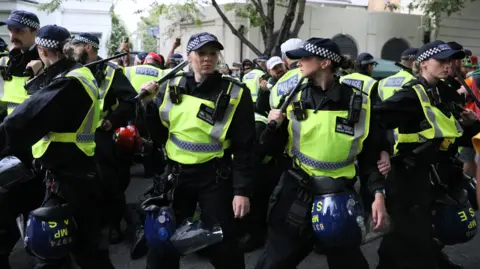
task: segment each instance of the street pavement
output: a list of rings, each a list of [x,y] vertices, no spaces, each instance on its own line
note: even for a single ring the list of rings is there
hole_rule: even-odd
[[[476,269],[480,268],[480,236],[476,236],[473,240],[465,244],[448,247],[445,249],[451,259],[464,265],[466,269]],[[145,269],[145,259],[142,259],[134,261],[130,260],[129,247],[129,243],[122,243],[122,244],[110,246],[110,253],[112,261],[116,269]],[[132,180],[127,193],[127,202],[133,204],[138,200],[138,196],[149,187],[150,180],[141,177],[141,167],[137,166],[132,169]],[[12,269],[31,269],[34,261],[24,252],[20,241],[11,256],[11,261]],[[194,254],[182,258],[181,269],[209,269],[213,268],[208,262]],[[296,268],[300,269],[327,269],[325,257],[312,253]],[[376,253],[380,239],[362,247],[366,257],[369,262],[372,269],[376,267],[378,260]],[[247,269],[252,269],[262,252],[261,250],[245,255]],[[476,218],[480,218],[479,213]]]

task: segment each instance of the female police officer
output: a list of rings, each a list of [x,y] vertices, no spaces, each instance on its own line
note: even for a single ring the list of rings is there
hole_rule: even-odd
[[[420,75],[417,80],[410,81],[391,97],[376,105],[374,109],[375,113],[388,129],[398,128],[398,140],[396,146],[398,157],[394,158],[391,171],[388,176],[386,190],[387,198],[387,207],[395,228],[392,233],[384,237],[379,249],[379,269],[403,269],[418,268],[427,269],[446,268],[458,268],[440,266],[439,248],[433,242],[433,235],[431,209],[435,198],[430,180],[431,170],[431,165],[447,160],[440,168],[452,169],[453,165],[451,161],[451,155],[456,153],[453,141],[457,144],[458,139],[462,134],[462,130],[455,119],[452,107],[452,101],[456,100],[456,91],[442,85],[441,79],[447,78],[451,60],[464,52],[451,49],[448,45],[441,41],[434,41],[423,46],[418,52],[416,61],[419,66]],[[463,112],[461,116],[469,116]]]
[[[212,247],[210,259],[213,266],[220,269],[245,267],[243,254],[239,251],[232,229],[233,217],[240,218],[249,212],[249,197],[252,191],[250,187],[253,169],[253,146],[255,139],[255,126],[253,114],[253,105],[249,90],[240,82],[228,76],[224,76],[215,70],[219,56],[219,51],[224,48],[213,34],[206,33],[192,35],[187,46],[188,59],[194,72],[181,74],[168,81],[165,89],[161,89],[154,101],[146,105],[150,129],[157,145],[164,144],[171,168],[176,177],[173,207],[178,222],[193,215],[198,201],[202,210],[202,217],[207,216],[206,220],[214,219],[221,224],[224,234],[223,242]],[[179,268],[179,257],[161,255],[151,250],[147,259],[147,269],[165,268]],[[150,92],[158,90],[155,82],[145,84],[144,88]],[[233,197],[233,213],[231,204]]]
[[[370,118],[370,102],[368,97],[357,89],[339,83],[334,75],[342,60],[338,45],[329,39],[311,38],[300,48],[286,53],[290,59],[300,59],[299,66],[302,76],[308,78],[308,81],[295,96],[287,111],[288,121],[284,121],[284,116],[280,110],[273,109],[269,115],[269,120],[279,124],[276,130],[269,129],[264,135],[264,143],[270,144],[272,152],[281,151],[287,146],[287,153],[292,159],[293,167],[284,173],[271,199],[270,213],[268,219],[270,228],[265,251],[255,269],[292,269],[311,252],[314,241],[310,211],[312,203],[312,193],[307,191],[307,195],[297,196],[304,187],[300,182],[310,182],[322,176],[334,185],[344,183],[349,189],[353,185],[356,172],[354,163],[358,156],[360,174],[370,174],[368,182],[371,192],[376,198],[372,205],[373,216],[378,228],[382,225],[386,216],[383,193],[383,177],[377,169],[377,160],[383,146],[386,146],[384,134]],[[358,246],[327,247],[326,252],[328,264],[330,269],[351,268],[368,269],[369,265]],[[359,111],[349,106],[352,95],[356,95],[364,105]],[[349,111],[359,116],[350,118],[345,116]]]

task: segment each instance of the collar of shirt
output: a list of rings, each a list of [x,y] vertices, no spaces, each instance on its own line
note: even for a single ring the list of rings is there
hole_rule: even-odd
[[[49,82],[59,75],[67,72],[74,69],[82,66],[82,65],[75,62],[76,61],[69,60],[64,58],[58,61],[46,69],[44,73],[45,79]]]
[[[208,92],[219,87],[222,77],[221,73],[220,73],[216,71],[213,74],[206,77],[205,80],[199,83],[195,81],[195,77],[193,72],[186,72],[184,76],[186,77],[187,81],[187,89],[186,89],[188,93],[199,92]]]
[[[333,86],[328,89],[323,89],[322,87],[314,85],[312,80],[308,80],[308,86],[314,91],[316,91],[320,93],[324,93],[328,98],[335,102],[336,102],[340,101],[341,97],[341,88],[340,90],[341,85],[336,78],[334,82],[332,85]]]

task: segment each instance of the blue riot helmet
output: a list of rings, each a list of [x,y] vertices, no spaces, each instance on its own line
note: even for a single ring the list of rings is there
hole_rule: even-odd
[[[363,208],[354,193],[346,191],[341,193],[325,194],[318,195],[314,198],[312,208],[312,226],[315,234],[321,243],[327,246],[347,246],[356,245],[360,246],[366,235],[367,231],[363,214]]]
[[[435,235],[444,245],[453,245],[468,242],[477,234],[477,223],[474,209],[472,207],[468,199],[467,191],[462,189],[450,194],[444,194],[437,199],[436,200],[432,212]]]
[[[31,212],[27,221],[26,234],[24,241],[27,251],[41,259],[48,260],[55,260],[62,259],[68,256],[74,244],[77,230],[77,226],[67,204],[51,206],[43,206]]]
[[[144,230],[147,246],[153,249],[158,249],[166,251],[172,251],[173,247],[170,240],[176,229],[176,223],[174,213],[172,208],[166,205],[165,199],[159,197],[155,197],[146,200],[142,205],[142,207],[146,214],[145,219]]]

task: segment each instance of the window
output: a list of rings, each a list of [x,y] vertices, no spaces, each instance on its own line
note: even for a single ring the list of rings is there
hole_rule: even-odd
[[[343,35],[338,35],[332,38],[333,41],[340,47],[340,51],[342,55],[350,55],[354,60],[358,55],[358,49],[356,44],[354,40],[348,36],[341,34]]]
[[[404,51],[410,47],[409,45],[404,39],[400,38],[391,38],[383,45],[381,53],[381,58],[387,60],[395,61],[397,62],[401,60],[401,55]]]

